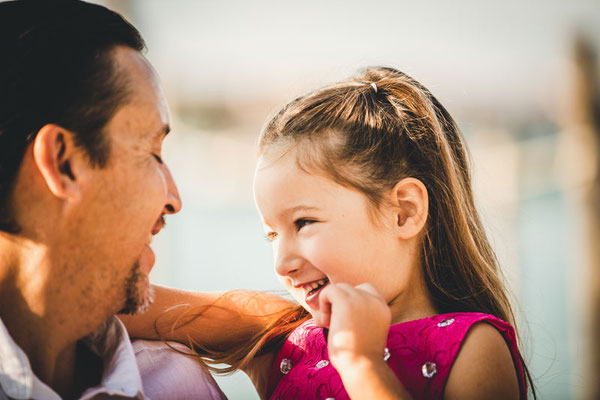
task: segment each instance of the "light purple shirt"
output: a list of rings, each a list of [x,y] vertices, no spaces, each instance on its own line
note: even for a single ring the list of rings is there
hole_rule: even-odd
[[[160,341],[153,341],[137,340],[133,342],[133,347],[142,378],[144,391],[151,399],[165,399],[182,400],[191,399],[222,400],[227,398],[208,371],[204,370],[193,357],[178,353]],[[189,355],[190,349],[182,344],[174,342],[169,342],[170,346]]]

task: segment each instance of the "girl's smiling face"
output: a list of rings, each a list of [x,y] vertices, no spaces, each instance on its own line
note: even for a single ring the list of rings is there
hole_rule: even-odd
[[[254,185],[255,200],[263,221],[267,237],[272,242],[276,272],[284,285],[297,301],[310,311],[318,301],[319,289],[331,282],[355,285],[370,282],[390,304],[410,287],[415,277],[414,270],[416,255],[407,242],[398,236],[398,214],[391,209],[376,210],[364,194],[356,190],[340,185],[321,173],[308,174],[297,166],[296,151],[292,150],[281,158],[274,161],[263,158],[259,160],[256,171]]]

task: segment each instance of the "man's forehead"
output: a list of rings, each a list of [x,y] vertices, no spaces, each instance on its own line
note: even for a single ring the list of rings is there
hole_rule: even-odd
[[[133,75],[140,75],[138,74],[146,75],[150,77],[156,74],[150,63],[147,60],[141,53],[136,50],[126,46],[122,46],[118,45],[111,49],[111,56],[115,63],[118,69],[120,69],[124,72],[128,72]]]
[[[122,75],[119,79],[125,79],[127,94],[125,102],[118,108],[106,127],[107,132],[113,143],[120,143],[125,146],[134,148],[146,144],[159,144],[170,129],[170,113],[157,79],[152,69],[147,66],[147,62],[136,52],[132,50],[128,52],[121,52],[117,60],[117,67]]]
[[[145,125],[144,132],[138,132],[153,138],[163,138],[170,130],[170,112],[156,74],[149,62],[137,51],[119,45],[113,52],[116,65],[117,73],[124,74],[121,78],[126,80],[128,95],[127,101],[115,115],[115,119],[120,119],[129,124]]]

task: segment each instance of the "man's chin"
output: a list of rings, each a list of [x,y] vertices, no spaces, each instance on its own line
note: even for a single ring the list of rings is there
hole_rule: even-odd
[[[141,271],[140,264],[136,262],[125,284],[125,292],[126,298],[124,307],[118,313],[131,315],[143,313],[147,310],[154,300],[154,290],[150,284],[148,275]]]

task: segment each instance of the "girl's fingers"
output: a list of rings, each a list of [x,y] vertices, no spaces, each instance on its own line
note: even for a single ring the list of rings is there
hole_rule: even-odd
[[[318,310],[313,310],[312,314],[314,318],[317,325],[321,327],[328,328],[330,324],[331,314],[331,304],[321,304]]]
[[[332,310],[334,304],[338,304],[336,313],[341,312],[340,305],[344,310],[344,306],[351,306],[352,303],[357,302],[361,303],[369,298],[378,300],[385,304],[385,300],[381,295],[372,285],[368,283],[360,284],[355,287],[346,283],[337,283],[328,285],[323,289],[319,295],[318,309],[312,311],[313,316],[318,326],[329,328],[331,324]]]
[[[354,288],[361,290],[370,294],[376,297],[381,300],[385,301],[385,300],[377,290],[374,286],[369,283],[365,283],[358,285]]]
[[[355,294],[355,289],[352,285],[345,283],[338,283],[334,286],[338,289],[344,294],[348,296],[351,296]]]
[[[313,309],[312,312],[313,317],[317,325],[321,327],[328,328],[330,323],[331,309],[331,304],[327,296],[327,291],[328,287],[322,289],[319,295],[318,309]]]
[[[328,328],[330,325],[332,309],[332,304],[335,302],[343,301],[346,295],[345,290],[338,286],[341,284],[330,284],[322,290],[319,296],[319,309],[313,311],[313,316],[317,324],[322,327]]]

